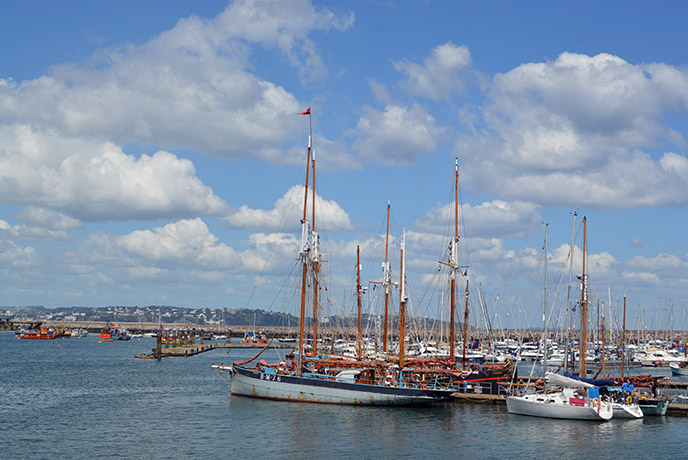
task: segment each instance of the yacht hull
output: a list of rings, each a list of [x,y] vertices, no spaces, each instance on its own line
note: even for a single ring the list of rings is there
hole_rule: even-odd
[[[336,404],[353,405],[414,405],[425,404],[450,400],[453,390],[435,389],[411,388],[380,385],[373,385],[316,378],[266,373],[251,368],[235,365],[231,369],[231,394],[258,398],[289,401]]]
[[[565,398],[555,394],[530,394],[532,395],[514,396],[508,396],[506,399],[507,408],[509,413],[523,415],[558,419],[591,420],[603,421],[610,420],[613,414],[610,403],[600,402],[596,406],[587,402],[583,405],[576,405],[568,403]]]
[[[634,419],[643,418],[643,412],[637,404],[630,404],[612,403],[613,411],[613,419]]]

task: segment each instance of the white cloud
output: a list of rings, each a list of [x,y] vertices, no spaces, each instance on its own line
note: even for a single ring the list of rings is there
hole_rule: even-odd
[[[29,224],[30,224],[57,230],[72,230],[83,227],[83,223],[81,221],[57,212],[32,206],[27,206],[18,213],[17,217]]]
[[[222,219],[234,228],[256,229],[280,231],[297,231],[300,227],[300,221],[303,217],[304,186],[293,186],[284,195],[275,202],[275,206],[271,210],[252,209],[244,205],[235,210]],[[316,193],[316,230],[324,226],[328,231],[349,230],[353,228],[348,215],[335,201],[323,199],[320,195]],[[310,203],[307,210],[308,218],[312,221]],[[308,201],[312,204],[312,196],[309,191]]]
[[[680,148],[686,148],[686,141],[667,124],[667,114],[688,109],[688,71],[661,64],[633,65],[620,58],[606,54],[592,56],[564,53],[554,62],[524,64],[506,73],[494,77],[489,95],[490,101],[482,112],[485,129],[459,141],[459,150],[471,153],[466,157],[469,186],[482,189],[493,189],[504,198],[556,205],[600,207],[626,207],[687,204],[688,200],[688,161],[684,154],[667,152],[655,158],[650,153],[668,141]]]
[[[685,257],[682,257],[672,254],[661,253],[653,257],[637,256],[632,259],[629,264],[630,266],[639,267],[646,271],[679,272],[688,268],[688,262]]]
[[[216,28],[231,37],[243,39],[252,42],[260,43],[267,47],[278,47],[293,66],[299,68],[301,76],[306,80],[323,78],[327,76],[327,70],[308,35],[313,30],[345,30],[351,27],[354,21],[354,13],[337,15],[328,8],[316,9],[309,0],[271,1],[249,0],[238,0],[229,5],[216,21]]]
[[[195,168],[191,162],[164,151],[160,151],[151,156],[141,155],[138,159],[125,153],[117,146],[110,143],[61,136],[54,132],[33,129],[26,125],[0,126],[0,195],[4,201],[35,206],[24,215],[35,222],[42,219],[46,225],[50,220],[64,229],[76,228],[76,218],[82,221],[144,219],[184,216],[194,214],[206,215],[221,214],[225,209],[225,203],[195,176]],[[40,213],[34,208],[45,208]]]
[[[436,126],[434,118],[419,106],[407,108],[396,105],[387,105],[384,111],[379,111],[369,107],[365,108],[354,131],[357,138],[354,144],[354,149],[369,160],[376,160],[386,164],[403,165],[412,163],[417,156],[433,152],[437,144],[436,138],[443,132]]]
[[[240,259],[238,255],[233,249],[222,243],[217,244],[217,237],[210,233],[206,225],[200,218],[189,220],[183,220],[150,230],[138,230],[126,235],[116,238],[117,245],[131,255],[163,266],[180,264],[217,269],[235,266]]]
[[[654,273],[642,272],[624,272],[623,275],[624,280],[635,283],[641,283],[645,285],[652,285],[656,286],[660,285],[660,281],[658,276]]]
[[[4,273],[4,276],[8,279],[17,277],[17,273],[12,273],[16,270],[21,271],[34,268],[39,260],[38,255],[34,247],[30,246],[21,247],[11,242],[0,240],[0,264]],[[5,230],[10,226],[4,221],[0,220],[0,230]]]
[[[412,93],[437,101],[447,98],[456,93],[461,93],[465,85],[466,73],[471,63],[470,51],[464,46],[457,46],[450,42],[448,42],[433,49],[430,56],[424,59],[422,65],[407,61],[398,62],[394,65],[396,70],[406,74],[406,80],[403,85]]]
[[[15,226],[9,225],[5,220],[0,220],[0,234],[8,240],[16,241],[17,240],[25,241],[36,240],[44,240],[48,241],[61,240],[65,241],[69,239],[65,230],[57,230],[45,227],[24,224],[14,225]]]
[[[531,203],[521,202],[507,202],[500,199],[475,205],[465,204],[459,208],[460,232],[463,236],[483,238],[495,237],[506,238],[518,238],[532,234],[541,224],[540,206]],[[445,204],[436,206],[417,220],[414,225],[415,230],[445,234],[454,234],[454,204]],[[465,229],[468,235],[463,235]]]
[[[45,209],[28,206],[17,213],[16,217],[24,222],[17,225],[11,225],[4,220],[0,220],[0,233],[9,240],[47,240],[45,241],[57,240],[68,241],[67,231],[83,227],[82,222],[65,215]]]
[[[50,74],[33,80],[16,83],[9,79],[0,79],[0,118],[55,129],[68,135],[104,138],[123,145],[132,141],[158,145],[164,148],[191,148],[221,157],[234,158],[251,155],[277,162],[284,161],[279,151],[283,143],[291,141],[300,123],[294,113],[303,108],[293,95],[280,86],[258,77],[248,69],[246,40],[279,47],[298,68],[325,70],[307,34],[314,30],[344,30],[352,25],[352,14],[337,15],[327,9],[316,9],[308,1],[284,2],[248,0],[231,3],[225,11],[212,20],[204,20],[194,16],[180,20],[174,28],[140,46],[129,45],[117,50],[103,50],[87,65],[64,64],[53,67]]]
[[[257,274],[284,276],[295,263],[298,244],[294,235],[280,234],[253,234],[246,243],[247,249],[238,250],[223,243],[210,231],[203,220],[198,218],[181,220],[150,229],[134,231],[119,237],[104,233],[93,233],[73,250],[67,251],[58,258],[56,263],[63,275],[79,277],[81,284],[92,286],[136,285],[143,282],[158,286],[169,286],[170,290],[198,289],[185,279],[216,285],[220,283],[246,283],[248,275]]]

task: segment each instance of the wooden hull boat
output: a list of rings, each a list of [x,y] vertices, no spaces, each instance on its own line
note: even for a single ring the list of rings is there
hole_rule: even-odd
[[[287,401],[352,405],[384,405],[389,406],[418,405],[450,400],[453,390],[448,389],[435,389],[423,384],[412,386],[358,383],[355,378],[355,371],[338,376],[329,376],[317,374],[304,374],[300,376],[280,374],[271,368],[252,368],[235,364],[228,367],[216,366],[216,369],[231,370],[231,394],[235,395]]]

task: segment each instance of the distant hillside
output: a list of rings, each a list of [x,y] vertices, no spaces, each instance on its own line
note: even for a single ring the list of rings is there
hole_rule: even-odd
[[[144,307],[132,306],[76,307],[47,308],[42,306],[25,306],[21,307],[0,307],[0,318],[22,320],[67,321],[101,321],[137,323],[156,323],[161,320],[165,324],[173,323],[203,325],[212,325],[269,327],[282,326],[299,326],[299,319],[292,315],[255,309],[211,308],[185,308],[170,306],[150,306]],[[320,326],[332,328],[347,328],[356,326],[356,318],[351,316],[320,317]],[[364,314],[362,318],[362,327],[369,330],[374,329],[379,330],[381,325],[381,317]],[[423,327],[429,329],[440,327],[441,322],[422,318]],[[392,316],[389,327],[394,328],[398,326],[398,316]],[[307,326],[312,324],[309,318]]]
[[[211,308],[196,308],[192,309],[170,306],[153,306],[141,307],[135,306],[73,307],[48,308],[40,306],[28,306],[24,307],[0,307],[0,318],[24,320],[79,321],[142,322],[151,322],[178,323],[204,325],[234,325],[281,326],[298,325],[298,318],[281,313],[247,309]]]

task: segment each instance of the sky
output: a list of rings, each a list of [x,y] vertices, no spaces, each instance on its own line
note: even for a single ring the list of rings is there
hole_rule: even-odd
[[[469,281],[472,323],[514,327],[541,325],[545,294],[552,325],[562,324],[571,272],[572,298],[581,296],[576,276],[582,272],[583,220],[586,216],[586,267],[591,305],[606,305],[607,323],[619,328],[623,295],[627,296],[627,326],[662,330],[687,328],[688,251],[686,241],[688,193],[688,67],[683,49],[688,33],[683,23],[688,7],[684,2],[503,2],[356,0],[348,2],[253,0],[191,2],[186,0],[23,2],[1,1],[0,25],[0,304],[49,306],[165,305],[286,310],[299,251],[309,121],[316,160],[316,225],[323,251],[323,313],[353,312],[357,246],[361,247],[362,283],[367,286],[366,309],[379,312],[373,293],[384,262],[387,202],[391,207],[389,252],[393,278],[399,278],[399,242],[405,229],[410,302],[416,315],[443,315],[444,265],[453,228],[454,166],[458,158],[460,199],[460,263]],[[575,228],[573,271],[568,261]],[[545,285],[545,234],[548,278]],[[297,115],[310,107],[312,116]]]

